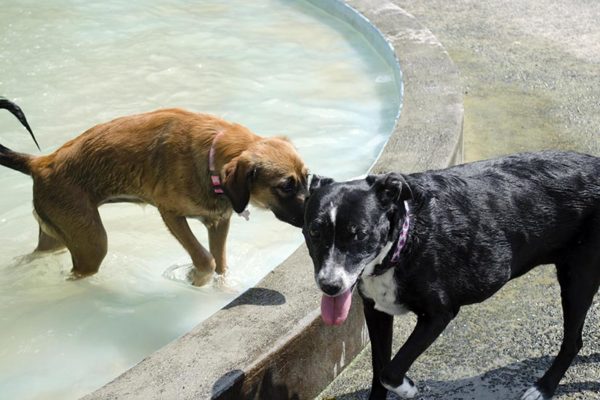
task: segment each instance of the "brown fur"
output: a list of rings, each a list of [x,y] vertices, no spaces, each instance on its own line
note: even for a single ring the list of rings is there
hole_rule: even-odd
[[[0,163],[31,175],[34,181],[33,198],[36,218],[41,225],[37,250],[54,250],[66,246],[72,255],[74,277],[81,277],[96,273],[107,251],[106,234],[97,209],[103,203],[125,201],[142,202],[156,206],[168,228],[191,256],[194,266],[193,283],[201,286],[211,279],[214,270],[221,275],[226,271],[225,245],[232,208],[240,212],[251,202],[259,207],[271,209],[278,218],[297,226],[301,225],[307,170],[293,146],[284,137],[262,138],[241,125],[230,123],[214,116],[193,113],[179,109],[166,109],[143,114],[124,117],[93,127],[49,155],[36,157],[6,150],[0,159]],[[216,195],[211,185],[208,168],[208,154],[214,138],[220,132],[224,132],[216,142],[215,166],[222,180],[226,195]],[[187,216],[200,219],[208,230],[210,252],[195,239],[186,221]],[[284,185],[292,180],[293,191],[285,190]]]

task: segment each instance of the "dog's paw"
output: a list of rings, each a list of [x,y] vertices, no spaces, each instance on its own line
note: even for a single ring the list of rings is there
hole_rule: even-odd
[[[383,387],[383,386],[378,385],[371,388],[371,391],[369,395],[368,400],[386,400],[387,396],[388,390]]]
[[[416,386],[412,380],[407,377],[403,377],[403,383],[397,387],[393,387],[387,384],[382,382],[382,385],[388,390],[402,398],[406,398],[408,399],[412,398],[417,394],[418,390]]]
[[[536,386],[532,386],[524,393],[520,400],[550,400],[551,398],[544,395]]]
[[[66,278],[67,281],[76,281],[80,280],[84,278],[84,276],[77,274],[75,274],[71,272],[71,273],[68,274]]]
[[[212,282],[214,273],[212,270],[206,271],[200,271],[194,267],[189,273],[188,277],[194,286],[204,286],[211,282]]]
[[[68,281],[77,281],[87,277],[94,274],[83,274],[79,272],[73,271],[71,271],[68,275],[66,279]]]

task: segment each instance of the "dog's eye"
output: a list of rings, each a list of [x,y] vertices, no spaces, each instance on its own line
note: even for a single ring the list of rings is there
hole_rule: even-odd
[[[314,224],[312,224],[309,228],[309,232],[308,232],[311,238],[318,238],[320,235],[320,227]]]
[[[353,240],[356,240],[361,241],[365,239],[367,235],[367,234],[366,230],[362,229],[359,228],[355,226],[351,226],[349,229],[349,232]]]
[[[279,186],[279,188],[282,192],[286,193],[290,193],[294,191],[295,189],[295,183],[293,179],[292,178],[288,178],[284,183]]]
[[[356,240],[362,241],[363,240],[367,237],[367,232],[363,230],[358,230],[355,235]]]

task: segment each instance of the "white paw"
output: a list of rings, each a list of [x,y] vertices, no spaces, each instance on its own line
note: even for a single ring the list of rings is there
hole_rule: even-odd
[[[393,387],[389,385],[382,382],[382,385],[389,391],[394,393],[402,398],[408,398],[408,399],[412,398],[417,394],[418,390],[415,384],[408,378],[404,377],[403,379],[403,383],[397,387]]]
[[[532,386],[525,392],[521,398],[521,400],[549,400],[548,398],[544,397],[544,395],[534,386]]]

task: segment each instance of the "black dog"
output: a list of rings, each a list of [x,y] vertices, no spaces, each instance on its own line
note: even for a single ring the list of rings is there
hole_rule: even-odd
[[[315,269],[315,279],[323,292],[322,315],[326,323],[339,324],[345,320],[350,305],[352,288],[358,283],[372,348],[373,378],[370,399],[384,399],[388,390],[408,399],[418,391],[406,373],[416,358],[430,346],[464,305],[481,302],[491,296],[510,280],[526,273],[537,265],[552,263],[556,265],[564,313],[564,339],[560,350],[550,369],[520,398],[524,400],[550,399],[565,372],[582,346],[582,329],[586,315],[600,284],[600,158],[570,152],[543,152],[523,154],[457,166],[443,170],[405,175],[391,173],[343,183],[335,183],[329,178],[314,178],[305,208],[305,223],[303,231]],[[412,310],[417,316],[417,324],[413,332],[395,356],[391,358],[392,328],[393,316]]]

